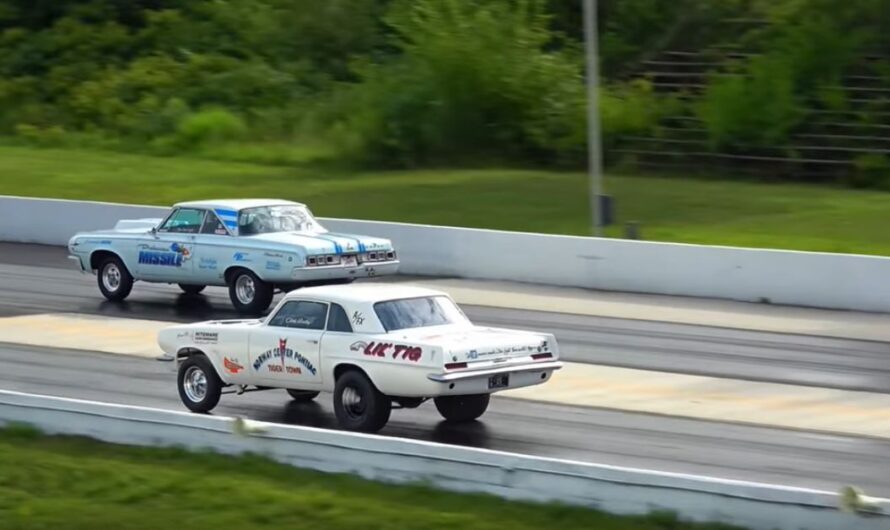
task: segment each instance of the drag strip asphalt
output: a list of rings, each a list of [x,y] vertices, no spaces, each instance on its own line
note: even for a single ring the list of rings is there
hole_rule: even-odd
[[[481,324],[555,332],[565,360],[613,366],[737,379],[886,393],[890,391],[890,343],[741,330],[660,322],[656,313],[651,320],[635,320],[491,307],[462,305],[470,318]],[[225,288],[208,288],[203,295],[186,296],[176,286],[137,283],[130,297],[124,303],[109,303],[98,292],[94,276],[78,273],[62,247],[0,243],[0,317],[39,313],[78,313],[183,322],[240,317],[232,309]]]

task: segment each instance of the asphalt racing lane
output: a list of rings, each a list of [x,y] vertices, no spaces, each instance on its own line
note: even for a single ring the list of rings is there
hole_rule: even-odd
[[[550,331],[556,334],[566,360],[622,367],[749,380],[885,393],[890,392],[890,343],[738,330],[703,326],[461,305],[476,323]],[[137,283],[130,297],[123,303],[109,303],[99,294],[94,277],[76,272],[64,248],[17,244],[0,243],[0,317],[34,313],[62,312],[187,322],[209,319],[240,318],[232,309],[225,288],[210,288],[199,296],[183,295],[177,286]]]
[[[391,421],[380,434],[512,452],[617,465],[832,490],[853,483],[871,495],[890,496],[890,474],[886,473],[890,454],[890,443],[878,440],[575,407],[495,398],[488,412],[477,422],[456,427],[442,422],[431,402],[412,410],[394,410]],[[0,344],[0,388],[49,395],[186,411],[179,400],[170,364],[143,358]],[[329,393],[308,404],[294,404],[282,389],[261,392],[224,396],[214,413],[268,421],[336,429]]]

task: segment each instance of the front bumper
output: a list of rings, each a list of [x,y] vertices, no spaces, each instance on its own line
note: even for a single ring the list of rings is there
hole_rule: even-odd
[[[87,269],[84,265],[82,258],[80,256],[72,255],[68,255],[68,259],[76,262],[78,270],[83,273],[91,273],[92,271]]]

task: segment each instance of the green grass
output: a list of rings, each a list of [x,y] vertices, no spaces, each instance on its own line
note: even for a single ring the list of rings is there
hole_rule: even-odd
[[[166,158],[95,151],[0,147],[0,194],[101,200],[164,205],[181,200],[226,197],[280,197],[308,203],[316,215],[566,234],[588,234],[587,179],[583,173],[487,169],[395,171],[351,171],[314,162],[281,164],[289,159],[287,153],[270,152],[268,165],[231,161],[238,155],[232,146],[216,154],[227,161],[198,158]],[[607,192],[615,196],[618,222],[607,234],[621,237],[625,221],[640,221],[643,239],[707,244],[890,255],[890,193],[801,185],[770,184],[734,181],[609,175],[605,181]],[[313,157],[303,153],[294,153],[294,158]],[[245,151],[245,158],[256,155]]]
[[[679,522],[673,516],[619,517],[581,508],[514,503],[487,496],[453,494],[416,486],[397,486],[374,483],[343,475],[328,475],[282,466],[258,457],[232,457],[110,445],[82,439],[45,437],[21,427],[0,430],[0,528],[21,530],[63,528],[67,530],[187,528],[193,530],[243,529],[366,530],[452,529],[457,530],[539,530],[547,528],[597,530],[671,530],[728,528],[721,525],[691,525]]]

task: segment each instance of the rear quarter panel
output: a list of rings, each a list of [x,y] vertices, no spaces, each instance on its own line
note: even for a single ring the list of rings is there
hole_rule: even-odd
[[[174,326],[160,331],[158,342],[164,352],[177,357],[190,350],[201,352],[210,360],[222,380],[227,383],[240,384],[252,384],[249,373],[249,330],[254,326],[245,324],[211,324],[207,325],[192,325]],[[176,366],[180,364],[183,358],[177,358]]]
[[[351,333],[339,333],[327,332],[322,338],[322,364],[326,374],[332,374],[325,377],[325,390],[332,390],[335,384],[334,375],[340,365],[353,365],[365,372],[377,388],[386,395],[407,397],[428,395],[431,387],[427,375],[441,369],[442,359],[441,350],[421,343],[398,341],[384,335],[370,335]]]

